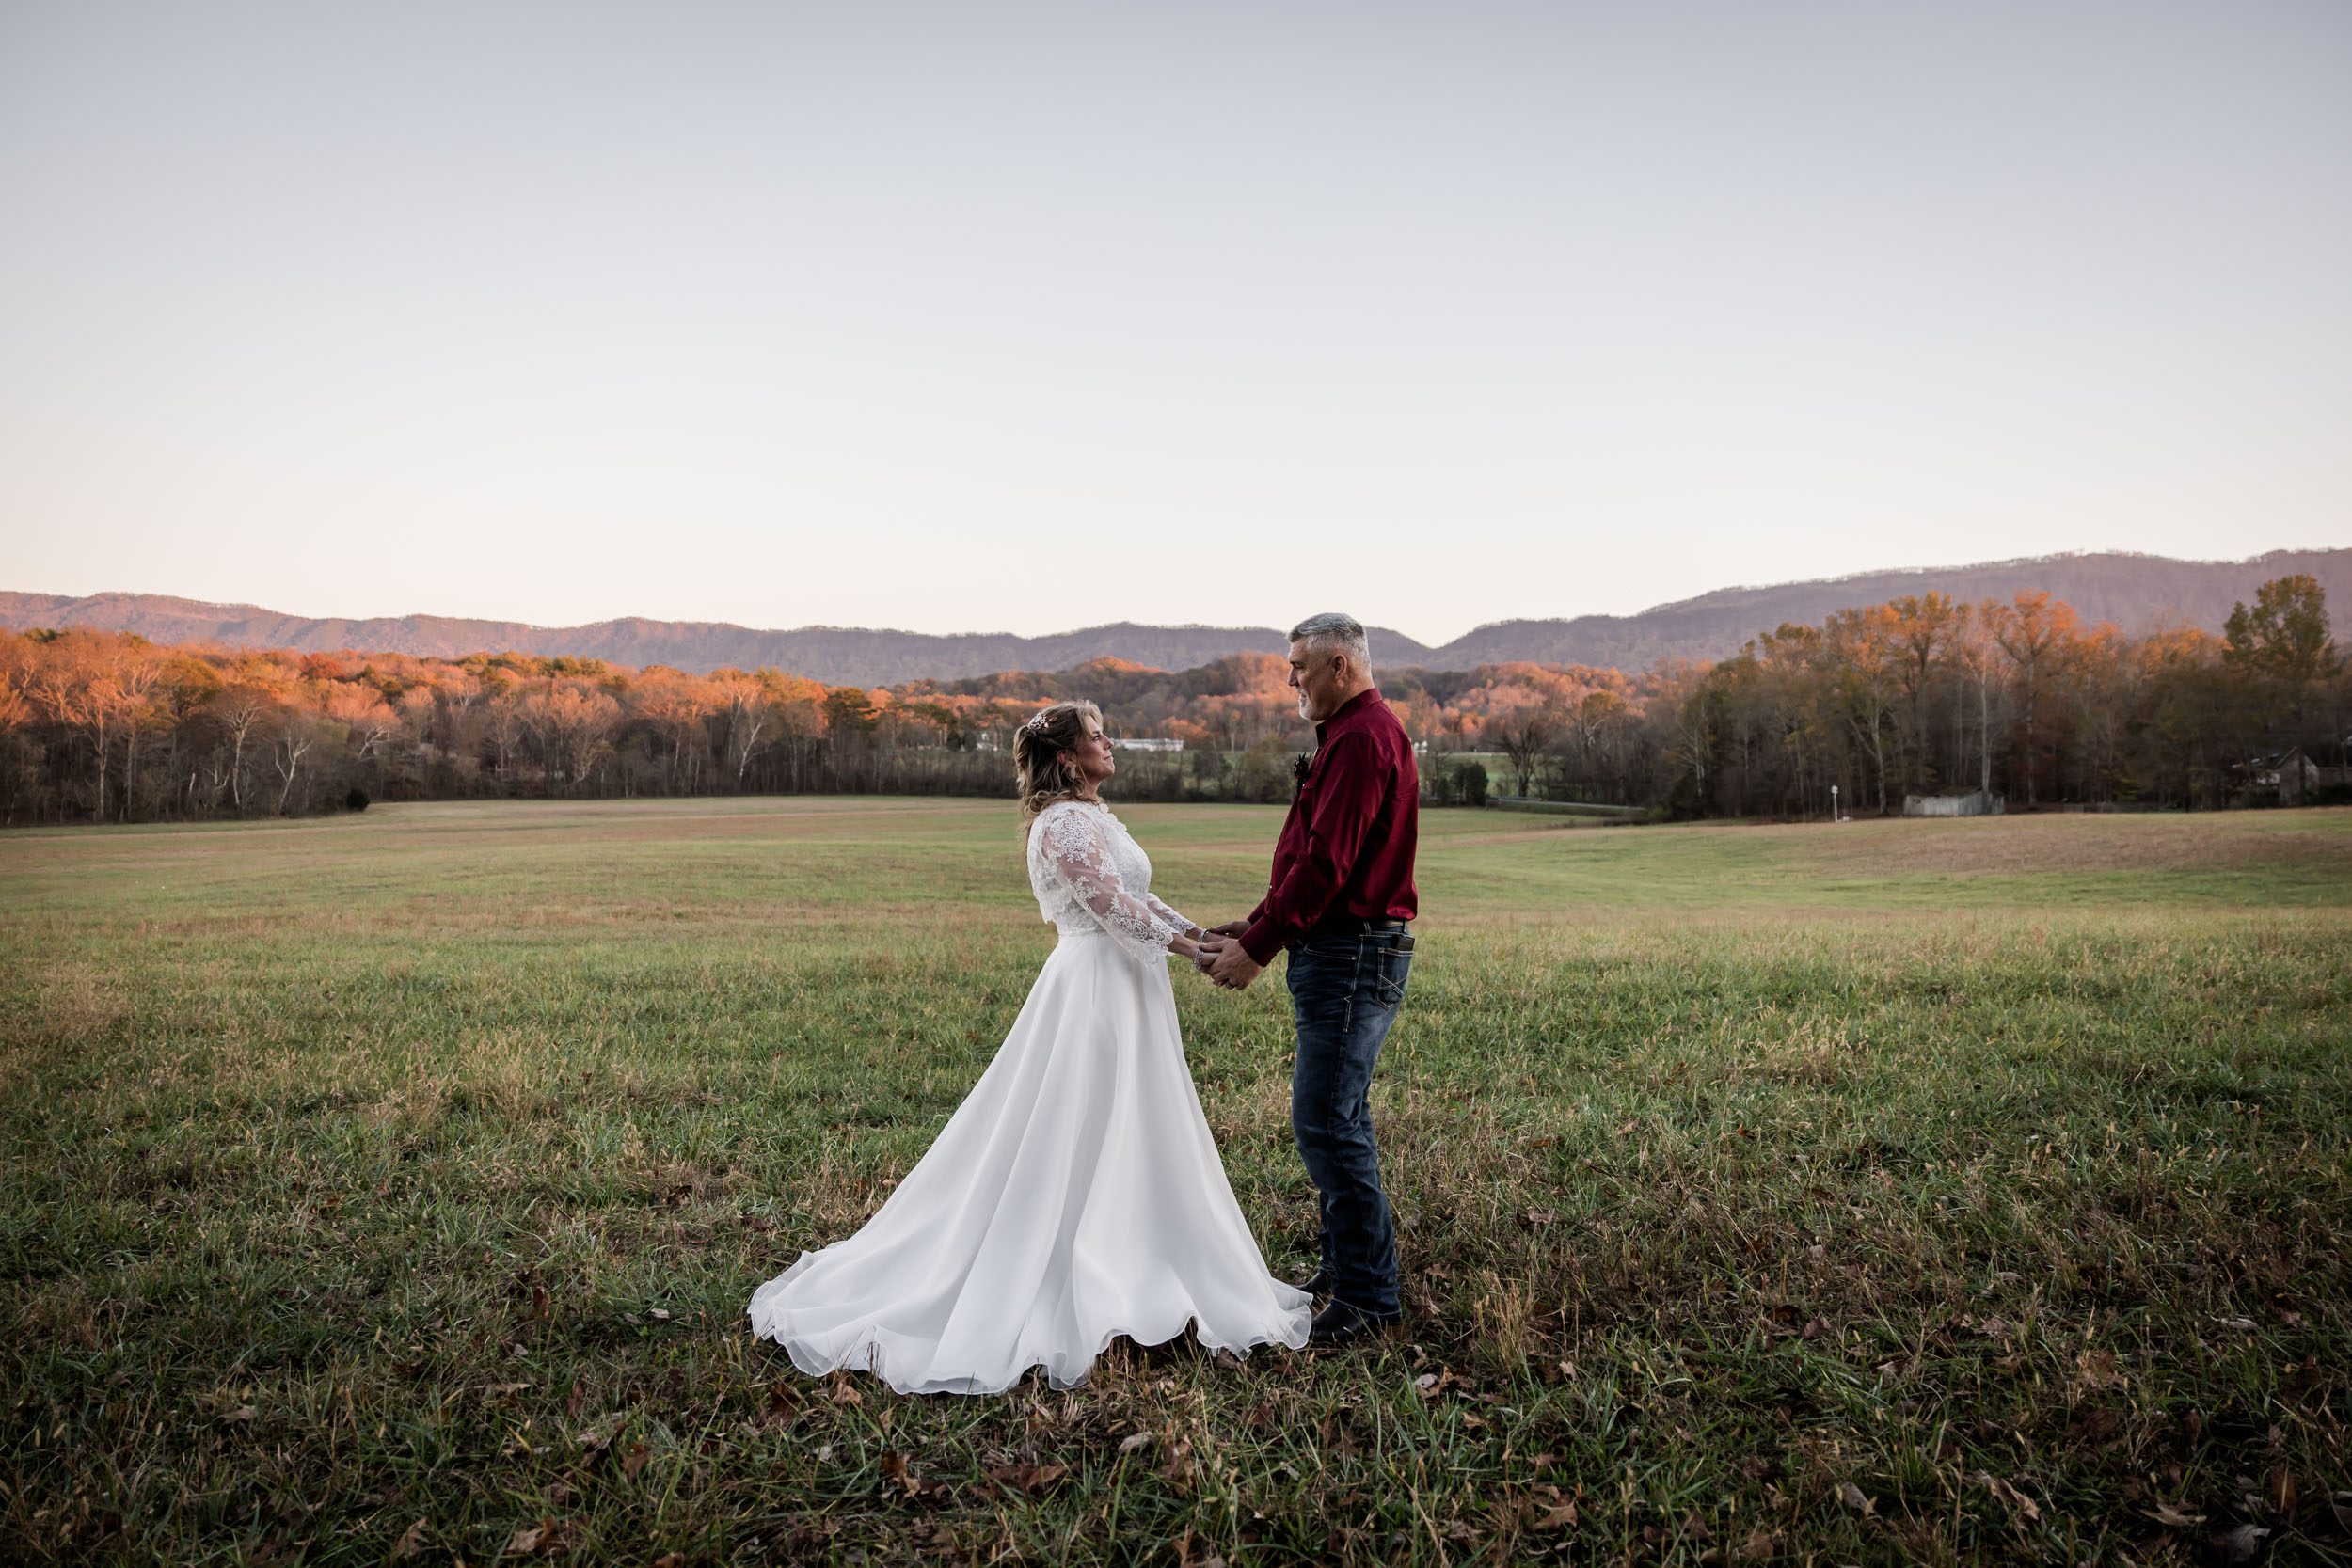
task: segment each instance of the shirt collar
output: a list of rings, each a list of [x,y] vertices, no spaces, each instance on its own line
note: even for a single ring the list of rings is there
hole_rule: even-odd
[[[1318,747],[1323,744],[1328,727],[1339,722],[1360,710],[1369,701],[1378,700],[1380,693],[1375,686],[1359,693],[1345,702],[1326,720],[1315,725]]]

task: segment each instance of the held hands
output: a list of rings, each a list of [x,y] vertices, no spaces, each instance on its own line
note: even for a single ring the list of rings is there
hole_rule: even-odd
[[[1235,921],[1209,928],[1197,945],[1195,960],[1198,967],[1222,989],[1246,990],[1262,971],[1262,966],[1249,957],[1237,939],[1248,927],[1248,921]]]
[[[1201,973],[1207,973],[1225,939],[1237,934],[1246,927],[1247,922],[1229,922],[1222,925],[1211,927],[1195,927],[1184,935],[1189,941],[1182,939],[1171,944],[1171,950],[1183,952]]]

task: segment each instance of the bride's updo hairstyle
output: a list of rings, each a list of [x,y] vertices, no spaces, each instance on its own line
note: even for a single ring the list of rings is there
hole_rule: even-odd
[[[1079,784],[1069,753],[1086,739],[1084,720],[1091,717],[1099,726],[1103,718],[1096,705],[1089,701],[1054,703],[1016,728],[1013,750],[1025,839],[1034,817],[1054,800],[1075,798]]]

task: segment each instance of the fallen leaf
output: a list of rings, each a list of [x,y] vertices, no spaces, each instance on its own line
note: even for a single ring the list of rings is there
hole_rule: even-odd
[[[1824,1318],[1817,1316],[1808,1320],[1804,1325],[1801,1331],[1802,1339],[1810,1341],[1820,1338],[1828,1332],[1829,1324]]]
[[[989,1467],[988,1475],[999,1483],[1030,1496],[1041,1495],[1068,1474],[1068,1466],[1057,1465],[1000,1465]]]
[[[219,1418],[225,1423],[237,1423],[249,1422],[257,1418],[257,1410],[255,1406],[247,1404],[239,1406],[222,1415]]]
[[[1976,1478],[1994,1498],[2010,1508],[2020,1525],[2037,1523],[2041,1517],[2038,1504],[2008,1481],[1980,1470]]]
[[[537,1527],[516,1531],[503,1555],[550,1555],[564,1550],[569,1544],[567,1528],[564,1521],[553,1518],[544,1518]]]
[[[1573,1499],[1567,1499],[1550,1507],[1532,1522],[1531,1528],[1545,1531],[1556,1531],[1574,1528],[1579,1523],[1579,1514],[1576,1503]]]
[[[1133,1453],[1150,1445],[1153,1440],[1153,1433],[1148,1431],[1134,1433],[1120,1441],[1117,1451],[1122,1455]]]
[[[647,1445],[641,1442],[633,1445],[621,1462],[624,1474],[627,1479],[634,1480],[649,1462],[650,1450]]]
[[[395,1559],[405,1559],[423,1549],[426,1544],[426,1520],[420,1518],[411,1524],[391,1548],[391,1556]]]
[[[1845,1506],[1867,1516],[1873,1515],[1875,1512],[1875,1503],[1854,1483],[1848,1481],[1838,1483],[1836,1490],[1838,1500]]]
[[[2267,1528],[2248,1523],[2243,1523],[2214,1536],[2213,1544],[2224,1561],[2231,1563],[2249,1562],[2260,1552],[2263,1541],[2272,1532]]]
[[[1758,1561],[1767,1560],[1773,1555],[1777,1543],[1777,1536],[1762,1527],[1756,1527],[1740,1543],[1738,1556],[1744,1560]]]
[[[2187,1513],[2170,1504],[2159,1502],[2151,1515],[2161,1525],[2173,1528],[2186,1528],[2204,1523],[2208,1516],[2202,1513]]]

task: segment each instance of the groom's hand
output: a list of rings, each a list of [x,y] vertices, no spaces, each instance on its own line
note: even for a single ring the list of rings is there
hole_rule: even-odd
[[[1206,929],[1211,936],[1231,938],[1238,937],[1246,933],[1251,923],[1246,919],[1231,921]]]
[[[1238,990],[1246,990],[1263,968],[1255,961],[1237,940],[1223,943],[1208,966],[1207,972],[1212,980],[1218,986]]]

